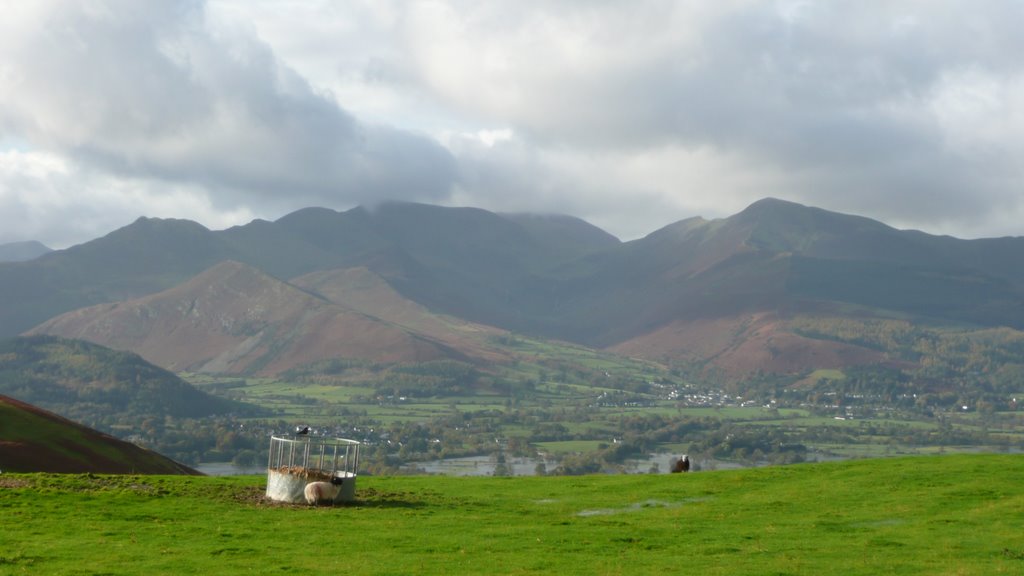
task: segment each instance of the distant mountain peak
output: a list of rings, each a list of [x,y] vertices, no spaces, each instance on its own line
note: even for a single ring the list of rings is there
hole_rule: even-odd
[[[855,227],[876,230],[896,230],[881,222],[866,217],[832,211],[821,208],[808,206],[794,202],[771,197],[767,197],[751,204],[741,212],[727,219],[730,220],[769,219],[780,224],[791,225],[798,225],[802,227],[829,227],[839,224],[845,227]]]
[[[700,216],[695,216],[678,221],[667,225],[651,233],[648,237],[669,236],[682,236],[707,225],[711,222]]]
[[[726,221],[749,231],[747,243],[751,247],[773,251],[809,254],[819,253],[837,255],[836,249],[851,256],[859,246],[877,245],[873,240],[865,244],[865,239],[892,238],[898,231],[882,223],[865,217],[835,212],[774,198],[765,198],[752,204]],[[873,248],[865,248],[869,256]]]
[[[774,197],[765,197],[750,204],[743,212],[752,211],[757,211],[769,209],[807,209],[808,207],[799,203]]]
[[[186,219],[168,218],[158,218],[141,216],[130,224],[119,229],[113,231],[103,237],[72,248],[74,249],[96,243],[122,243],[124,248],[130,251],[134,251],[145,245],[152,243],[165,245],[180,242],[201,242],[212,237],[215,233],[198,222]]]
[[[136,227],[163,227],[168,228],[172,227],[189,228],[195,228],[209,231],[209,229],[197,222],[192,220],[179,218],[167,218],[140,216],[127,228]]]
[[[332,217],[338,215],[339,211],[324,207],[307,207],[293,211],[278,219],[277,222],[286,221],[293,219],[299,219],[311,217]]]
[[[770,197],[751,203],[746,209],[727,219],[738,221],[763,221],[768,220],[788,224],[794,224],[800,222],[809,222],[817,215],[835,214],[822,209],[810,207],[791,201]]]
[[[52,249],[37,241],[32,240],[0,244],[0,262],[19,262],[31,260],[43,255],[52,251]]]
[[[498,213],[504,218],[522,226],[542,240],[553,245],[565,241],[573,242],[578,246],[588,245],[590,249],[613,246],[619,244],[620,240],[611,234],[578,217],[563,214],[549,213]]]

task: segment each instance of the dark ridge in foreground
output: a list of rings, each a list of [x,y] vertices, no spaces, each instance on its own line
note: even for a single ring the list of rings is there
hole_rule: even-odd
[[[0,395],[0,471],[13,472],[191,475],[203,475],[197,471],[161,455],[74,422],[55,414],[7,396]]]

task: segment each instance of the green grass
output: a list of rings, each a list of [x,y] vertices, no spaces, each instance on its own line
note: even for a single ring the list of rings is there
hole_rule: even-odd
[[[4,474],[0,481],[0,573],[5,574],[635,574],[675,573],[715,574],[953,574],[1024,574],[1024,542],[1019,533],[1024,520],[1024,457],[1002,455],[959,455],[859,461],[675,475],[491,478],[412,477],[359,477],[356,504],[332,508],[268,505],[259,500],[264,478],[102,477]]]
[[[842,371],[835,369],[819,369],[814,371],[804,379],[807,381],[815,383],[822,379],[839,380],[844,380],[848,377]]]

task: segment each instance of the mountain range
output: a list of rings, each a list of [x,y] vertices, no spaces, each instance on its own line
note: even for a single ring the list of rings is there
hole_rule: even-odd
[[[381,362],[416,362],[447,358],[477,363],[502,362],[508,357],[494,339],[510,332],[557,339],[668,363],[690,363],[738,377],[757,372],[795,373],[822,368],[914,362],[914,358],[884,345],[821,328],[838,322],[897,322],[962,330],[991,328],[1024,329],[1024,238],[966,240],[895,229],[877,221],[767,198],[726,219],[686,219],[627,243],[574,217],[498,214],[476,209],[393,203],[339,212],[322,208],[302,209],[273,222],[262,220],[216,232],[190,221],[143,218],[104,237],[27,261],[0,264],[0,337],[28,333],[80,338],[136,353],[171,370],[271,374],[332,358],[358,358]]]

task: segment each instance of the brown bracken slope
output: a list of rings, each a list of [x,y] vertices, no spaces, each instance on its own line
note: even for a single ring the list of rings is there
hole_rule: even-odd
[[[708,362],[708,366],[730,377],[739,377],[759,371],[775,373],[797,373],[810,368],[841,368],[860,365],[885,363],[887,359],[883,353],[859,346],[826,340],[807,338],[788,329],[786,321],[770,313],[754,313],[729,317],[698,319],[687,322],[676,322],[649,333],[611,347],[611,351],[626,355],[664,361],[679,359]]]
[[[445,358],[465,359],[464,355],[439,340],[348,308],[238,262],[226,260],[179,286],[139,299],[84,308],[57,317],[32,330],[29,334],[48,334],[89,341],[113,348],[135,352],[150,362],[170,370],[269,375],[325,359],[350,358],[382,362],[421,362]]]
[[[92,429],[31,405],[0,394],[0,470],[8,472],[95,473],[120,474],[148,474],[201,475],[199,472],[156,453]]]

